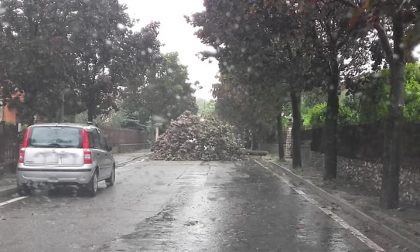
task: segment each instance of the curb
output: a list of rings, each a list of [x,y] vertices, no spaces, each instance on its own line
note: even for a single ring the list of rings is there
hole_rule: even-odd
[[[141,158],[143,158],[149,155],[151,153],[147,153],[143,154],[140,156],[135,157],[128,160],[120,163],[118,164],[116,164],[116,168],[120,168],[124,166],[129,163]]]
[[[333,195],[321,188],[317,186],[310,181],[296,174],[292,171],[285,167],[281,165],[271,161],[259,160],[276,166],[280,168],[283,172],[294,180],[300,182],[304,184],[314,192],[323,198],[335,203],[340,206],[343,211],[362,221],[367,222],[371,226],[377,231],[391,239],[407,247],[411,251],[420,251],[420,244],[417,239],[413,239],[411,234],[404,230],[400,230],[394,227],[395,228],[389,227],[394,225],[387,223],[382,223],[381,221],[377,220],[365,213],[360,210],[345,200],[337,197]],[[275,173],[277,172],[270,169],[270,170]]]

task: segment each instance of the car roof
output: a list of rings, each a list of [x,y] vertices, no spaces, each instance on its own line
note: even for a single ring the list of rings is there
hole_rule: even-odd
[[[88,124],[69,123],[68,123],[38,123],[40,124],[35,124],[30,127],[67,127],[84,128],[97,128],[96,126]]]

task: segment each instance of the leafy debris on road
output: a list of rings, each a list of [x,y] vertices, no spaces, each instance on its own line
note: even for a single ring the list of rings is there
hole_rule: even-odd
[[[205,161],[224,160],[238,160],[241,156],[241,146],[240,141],[236,138],[232,127],[229,125],[214,118],[201,119],[197,116],[186,110],[182,115],[172,122],[164,134],[160,136],[157,142],[153,145],[152,149],[153,153],[152,158],[158,160],[169,160],[173,161],[190,160],[201,160]]]

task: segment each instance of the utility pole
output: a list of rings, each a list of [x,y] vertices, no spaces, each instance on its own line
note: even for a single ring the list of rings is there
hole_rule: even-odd
[[[156,126],[155,131],[155,141],[157,141],[159,137],[159,128],[160,127]]]
[[[60,118],[60,122],[63,123],[64,121],[65,105],[65,90],[64,88],[61,94],[62,95],[61,100]]]

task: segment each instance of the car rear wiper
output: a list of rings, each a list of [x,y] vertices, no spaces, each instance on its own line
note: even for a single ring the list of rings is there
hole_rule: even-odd
[[[55,143],[52,143],[45,146],[46,147],[51,147],[62,148],[63,146],[59,144]]]

